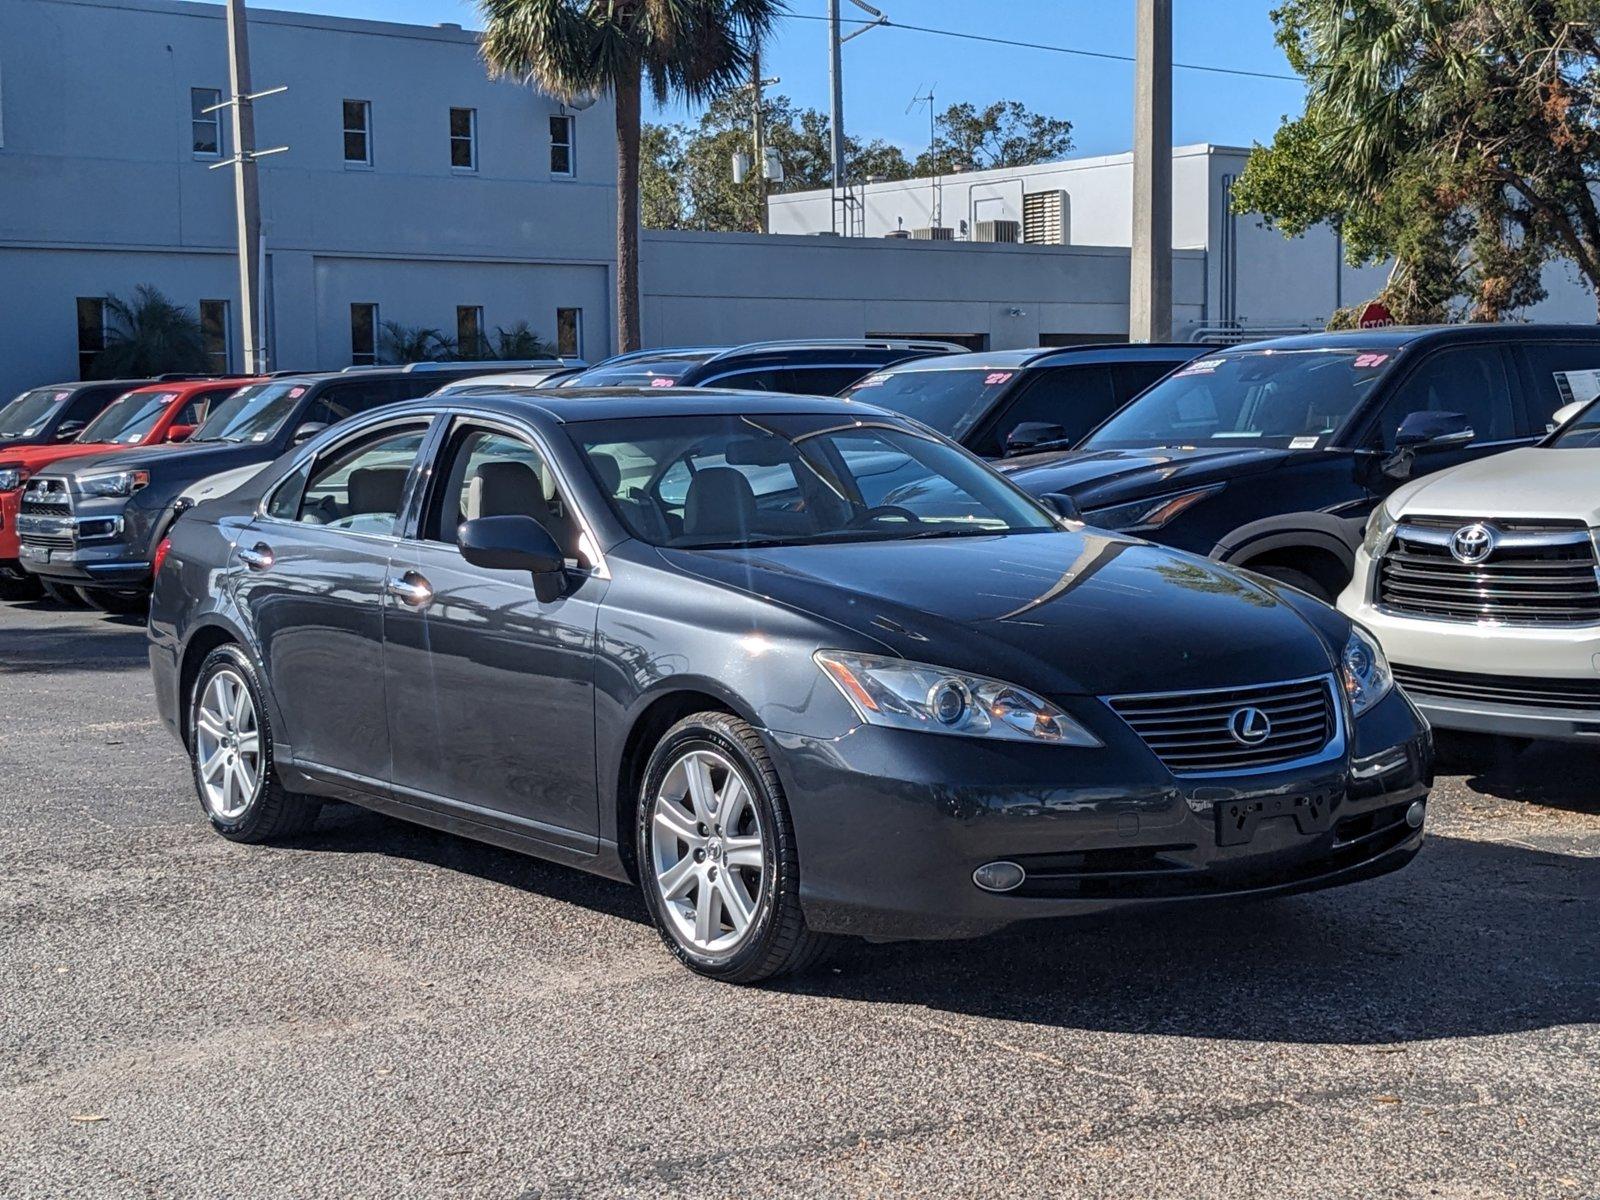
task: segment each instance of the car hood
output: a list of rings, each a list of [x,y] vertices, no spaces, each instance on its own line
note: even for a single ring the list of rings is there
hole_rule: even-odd
[[[92,443],[69,442],[52,444],[23,446],[12,449],[0,449],[0,465],[24,467],[32,474],[65,459],[83,458],[92,455],[102,455],[129,448],[123,445],[102,442]]]
[[[278,451],[264,444],[214,443],[167,443],[137,448],[128,447],[118,452],[96,456],[80,468],[75,463],[61,473],[78,473],[141,468],[151,470],[153,482],[155,473],[188,479],[205,477],[252,461],[264,463],[275,457]]]
[[[1016,484],[1032,495],[1061,494],[1070,496],[1081,510],[1152,496],[1271,469],[1295,452],[1267,447],[1177,448],[1082,450],[1020,456],[994,464]]]
[[[1600,525],[1600,447],[1567,449],[1528,447],[1488,456],[1414,481],[1398,491],[1389,503],[1390,512],[1475,518],[1579,518],[1592,526]]]
[[[1296,608],[1247,576],[1209,560],[1117,535],[1085,531],[710,551],[662,550],[678,568],[851,630],[904,657],[1014,682],[1047,694],[1110,694],[1252,684],[1324,674],[1332,669],[1332,651]]]

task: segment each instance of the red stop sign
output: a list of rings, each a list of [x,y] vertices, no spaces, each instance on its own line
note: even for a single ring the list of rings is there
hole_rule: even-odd
[[[1358,319],[1358,328],[1369,329],[1391,326],[1397,323],[1387,306],[1379,301],[1371,301],[1362,309]]]

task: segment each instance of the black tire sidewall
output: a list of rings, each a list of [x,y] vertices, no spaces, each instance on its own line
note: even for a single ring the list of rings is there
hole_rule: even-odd
[[[713,722],[691,719],[675,727],[656,747],[648,763],[637,806],[636,849],[641,885],[650,914],[665,945],[684,965],[699,973],[714,977],[738,977],[767,957],[777,922],[779,905],[785,902],[780,886],[783,872],[779,856],[789,848],[787,813],[782,796],[774,794],[763,772],[745,748]],[[676,937],[658,894],[652,849],[654,797],[672,764],[685,752],[698,748],[716,751],[735,765],[751,795],[764,831],[762,884],[752,931],[738,947],[723,956],[706,956],[682,944]]]
[[[260,685],[248,656],[234,645],[223,645],[212,651],[202,663],[188,701],[189,761],[197,795],[202,811],[214,829],[226,837],[247,838],[253,834],[260,819],[263,798],[272,785],[273,765],[271,730]],[[212,811],[205,801],[198,754],[198,712],[201,700],[211,680],[225,668],[243,680],[255,707],[257,727],[262,749],[255,796],[243,814],[234,821],[227,820]]]

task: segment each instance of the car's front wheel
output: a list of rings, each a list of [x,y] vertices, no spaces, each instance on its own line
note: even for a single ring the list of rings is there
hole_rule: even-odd
[[[314,823],[321,803],[314,798],[287,791],[277,777],[272,756],[271,732],[258,679],[248,658],[237,646],[225,645],[214,650],[202,664],[190,697],[190,755],[195,784],[204,810],[214,830],[230,840],[249,843],[264,842],[304,832]]]
[[[666,732],[648,762],[640,798],[636,840],[641,881],[648,906],[666,945],[683,964],[702,975],[729,982],[752,983],[815,965],[829,948],[833,939],[808,930],[799,903],[799,866],[788,808],[770,755],[750,724],[724,713],[706,712],[683,719]]]
[[[141,615],[148,612],[150,599],[147,592],[138,589],[118,590],[78,587],[74,589],[82,601],[109,614],[118,615]]]

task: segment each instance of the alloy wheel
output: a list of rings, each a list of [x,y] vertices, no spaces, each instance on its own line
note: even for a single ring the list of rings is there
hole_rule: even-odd
[[[679,756],[666,771],[653,803],[651,842],[655,885],[663,912],[681,944],[703,955],[721,956],[737,948],[754,927],[762,895],[767,856],[762,826],[749,783],[728,758],[710,749],[692,749]]]
[[[195,754],[204,802],[213,816],[232,823],[244,815],[256,797],[261,778],[262,752],[258,719],[251,693],[240,675],[225,668],[213,675],[207,683],[196,718]]]

